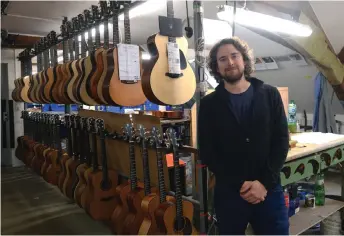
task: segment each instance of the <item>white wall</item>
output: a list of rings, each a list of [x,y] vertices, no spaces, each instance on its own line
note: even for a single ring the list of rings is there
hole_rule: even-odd
[[[293,65],[288,62],[281,62],[283,63],[278,63],[279,69],[275,70],[257,71],[252,75],[262,80],[266,83],[270,84],[274,86],[287,87],[289,88],[289,100],[294,100],[297,105],[297,110],[300,117],[303,117],[303,110],[305,109],[307,113],[307,119],[309,123],[313,120],[313,114],[315,101],[314,100],[314,77],[318,72],[317,68],[313,65],[303,66],[299,66]],[[333,100],[333,110],[336,115],[336,119],[344,122],[344,110],[337,97],[334,93]],[[332,97],[333,88],[329,85],[330,89],[329,93]],[[344,132],[344,127],[342,127],[342,132]],[[312,123],[308,124],[312,126]]]
[[[8,63],[8,71],[9,95],[10,97],[14,87],[14,79],[21,77],[21,68],[20,61],[16,58],[23,49],[1,49],[1,63]],[[21,118],[21,112],[24,108],[24,103],[18,103],[14,102],[14,121],[15,143],[17,147],[17,137],[22,136],[23,134],[23,122]],[[1,158],[2,163],[7,164],[12,164],[12,166],[19,166],[24,164],[16,158],[14,154],[14,149],[10,152],[12,153],[11,157],[6,156]],[[11,100],[11,97],[7,99]]]

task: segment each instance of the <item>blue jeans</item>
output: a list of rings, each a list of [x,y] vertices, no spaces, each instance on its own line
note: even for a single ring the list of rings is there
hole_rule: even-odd
[[[253,229],[255,234],[272,235],[289,235],[289,223],[288,212],[285,203],[282,187],[279,185],[268,192],[264,202],[254,205],[249,203],[240,196],[239,190],[229,189],[228,187],[224,188],[224,186],[216,186],[215,189],[214,203],[215,211],[218,222],[219,231],[221,235],[244,235],[249,222]]]

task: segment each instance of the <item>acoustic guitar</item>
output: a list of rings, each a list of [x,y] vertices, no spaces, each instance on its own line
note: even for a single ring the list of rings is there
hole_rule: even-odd
[[[138,140],[141,145],[141,152],[143,164],[144,182],[144,191],[140,188],[132,189],[128,194],[127,200],[128,206],[129,211],[124,222],[124,227],[123,234],[129,234],[136,235],[138,232],[142,223],[144,216],[150,218],[154,217],[154,212],[146,211],[147,212],[142,211],[141,205],[142,201],[145,196],[149,196],[152,192],[156,192],[155,188],[152,189],[150,183],[150,177],[148,155],[147,145],[147,141],[146,133],[142,125],[138,125],[139,136]],[[158,205],[158,202],[154,205]],[[152,207],[154,204],[152,201]]]
[[[149,235],[154,234],[163,235],[167,232],[164,220],[164,214],[160,215],[158,209],[166,209],[175,207],[175,198],[171,196],[167,196],[165,185],[164,173],[163,164],[162,145],[161,136],[158,129],[155,127],[153,127],[151,132],[150,143],[156,150],[158,175],[159,193],[152,193],[144,197],[141,204],[141,207],[144,214],[144,218],[138,233],[140,235]]]
[[[151,102],[162,105],[181,105],[189,101],[194,95],[196,87],[196,80],[193,71],[186,58],[186,54],[188,49],[188,44],[185,37],[177,37],[163,36],[158,33],[148,38],[147,45],[151,58],[146,67],[145,68],[142,79],[142,85],[144,93]],[[179,48],[180,61],[180,66],[181,74],[175,74],[169,73],[168,55],[167,48],[167,43],[172,43]],[[167,17],[171,19],[171,23],[170,26],[173,27],[172,20],[174,18],[173,1],[167,1]]]
[[[29,98],[28,93],[30,86],[30,76],[24,76],[23,80],[24,86],[22,90],[21,91],[21,98],[22,98],[24,102],[28,103],[32,103],[32,102]]]
[[[167,207],[164,211],[164,224],[166,228],[167,234],[180,235],[193,235],[198,233],[193,225],[193,217],[194,211],[192,202],[182,200],[182,195],[180,177],[180,171],[178,151],[179,146],[177,142],[175,131],[173,128],[168,128],[167,132],[167,136],[173,152],[174,168],[174,173],[176,193],[175,197],[176,199],[176,203],[174,208]]]
[[[116,194],[116,188],[118,184],[118,173],[115,171],[108,168],[105,140],[104,119],[97,119],[96,121],[97,129],[100,140],[102,163],[102,171],[97,173],[93,175],[91,184],[93,191],[93,197],[91,202],[89,206],[89,213],[93,219],[106,221],[110,220],[111,215],[113,212],[117,204],[115,196]]]
[[[77,204],[81,207],[81,196],[86,186],[85,171],[91,166],[86,163],[87,158],[88,160],[89,158],[89,151],[90,153],[89,146],[90,142],[89,141],[89,136],[87,130],[87,118],[83,117],[81,117],[80,122],[80,128],[81,128],[80,132],[82,132],[82,137],[84,148],[81,148],[80,157],[80,164],[77,168],[76,170],[78,181],[78,182],[75,188],[74,195],[74,199]],[[81,146],[80,144],[79,147]]]
[[[133,81],[124,80],[120,80],[119,74],[118,59],[117,61],[118,56],[115,53],[117,54],[117,50],[114,47],[113,53],[114,53],[114,70],[111,78],[109,87],[103,85],[103,94],[108,92],[110,96],[112,101],[120,106],[136,106],[141,105],[147,100],[143,92],[141,84],[141,80]],[[125,42],[127,44],[131,44],[130,21],[129,15],[130,5],[128,1],[124,1],[124,20]],[[142,75],[142,69],[141,56],[140,59],[140,75]]]
[[[89,213],[89,207],[91,203],[93,200],[93,194],[92,181],[93,177],[97,175],[97,173],[102,171],[99,168],[98,160],[97,137],[97,131],[96,127],[95,120],[93,117],[89,117],[88,120],[88,132],[91,133],[91,152],[90,154],[92,158],[92,167],[86,170],[84,174],[84,175],[86,182],[86,186],[80,197],[81,201],[81,205],[84,210],[88,213]]]
[[[58,114],[54,114],[56,115],[53,115],[54,135],[54,139],[55,147],[53,151],[49,154],[50,164],[47,169],[46,172],[46,178],[48,182],[54,185],[58,184],[59,175],[61,171],[61,162],[62,150],[60,136],[60,118]]]
[[[72,135],[73,145],[72,143],[73,151],[73,157],[67,160],[66,164],[66,168],[67,172],[66,177],[64,181],[63,187],[63,191],[64,195],[71,199],[74,199],[74,188],[73,188],[77,179],[76,170],[79,164],[80,164],[79,160],[79,156],[78,147],[79,143],[77,141],[77,128],[78,130],[80,116],[76,115],[78,116],[71,115],[70,118],[71,118],[72,126]]]
[[[64,193],[63,188],[64,182],[67,175],[67,173],[66,164],[69,159],[72,158],[73,154],[72,143],[72,136],[71,127],[72,123],[71,122],[70,115],[65,115],[64,118],[64,124],[67,130],[67,153],[63,153],[60,163],[61,163],[61,172],[59,176],[58,182],[58,186],[62,193]]]
[[[127,216],[129,209],[127,201],[127,198],[130,191],[137,189],[139,185],[138,185],[136,169],[135,150],[135,136],[132,124],[126,124],[124,128],[126,134],[122,137],[124,140],[129,142],[129,147],[130,169],[130,185],[126,182],[123,183],[116,188],[116,198],[118,203],[111,216],[111,224],[110,222],[112,232],[118,235],[123,234],[124,226],[123,224],[126,216]]]

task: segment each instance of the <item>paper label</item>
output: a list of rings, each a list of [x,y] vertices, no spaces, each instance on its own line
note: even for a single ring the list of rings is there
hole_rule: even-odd
[[[119,74],[120,80],[135,81],[139,80],[141,79],[140,74],[140,63],[139,52],[139,48],[137,45],[127,44],[117,44],[118,58]]]
[[[170,42],[169,41],[167,45],[168,59],[169,69],[169,73],[175,74],[179,74],[181,73],[180,64],[180,57],[179,48],[177,43]]]

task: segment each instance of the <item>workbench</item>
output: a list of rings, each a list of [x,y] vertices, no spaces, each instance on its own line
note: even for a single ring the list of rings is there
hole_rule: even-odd
[[[308,133],[293,134],[290,139],[298,141],[297,147],[291,148],[288,154],[287,159],[281,173],[281,181],[283,186],[293,183],[303,179],[311,177],[319,173],[344,161],[344,135],[307,132]],[[316,224],[320,222],[337,211],[344,207],[344,202],[326,198],[325,205],[320,207],[318,206],[314,209],[300,207],[300,212],[290,218],[290,235],[296,235],[300,234]],[[342,187],[341,194],[343,200],[344,198],[344,173],[342,167]]]

